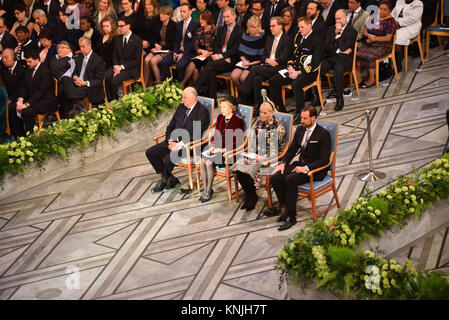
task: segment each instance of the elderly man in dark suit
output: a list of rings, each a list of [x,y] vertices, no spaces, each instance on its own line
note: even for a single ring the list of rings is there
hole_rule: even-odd
[[[216,0],[216,3],[217,9],[216,9],[212,11],[214,20],[214,24],[215,24],[217,28],[225,25],[223,14],[223,13],[225,9],[230,7],[229,4],[229,0]]]
[[[321,75],[324,75],[331,70],[333,70],[335,84],[335,93],[337,101],[335,107],[335,111],[343,110],[344,104],[344,99],[343,95],[344,85],[344,71],[352,71],[354,48],[358,33],[348,22],[348,18],[346,10],[340,9],[335,14],[336,25],[329,28],[326,39],[324,49],[325,47],[321,69]]]
[[[0,76],[4,81],[10,103],[8,108],[12,111],[6,110],[9,112],[9,118],[11,133],[12,136],[23,135],[23,125],[20,121],[19,125],[15,120],[17,118],[12,118],[12,114],[16,112],[16,103],[19,97],[25,96],[25,85],[26,65],[16,60],[14,50],[10,48],[5,48],[2,53],[2,65],[0,69]]]
[[[182,21],[178,22],[176,28],[176,38],[173,52],[166,56],[159,64],[162,80],[164,80],[170,76],[169,68],[172,64],[176,64],[176,70],[178,81],[182,81],[184,79],[185,69],[195,55],[195,52],[193,48],[194,42],[194,36],[196,29],[200,26],[198,21],[193,20],[191,17],[192,10],[190,4],[185,3],[180,6],[180,10]]]
[[[275,169],[273,173],[270,177],[270,182],[277,196],[280,205],[286,209],[284,214],[278,218],[278,222],[283,222],[278,228],[279,231],[285,230],[296,224],[296,204],[298,196],[298,185],[304,184],[309,182],[308,172],[318,168],[323,167],[328,163],[331,152],[331,140],[329,132],[327,130],[316,124],[317,110],[312,106],[308,106],[301,111],[301,126],[298,126],[295,132],[292,143],[280,163]],[[314,174],[314,180],[318,181],[323,180],[327,172],[326,168]],[[269,217],[277,215],[281,212],[277,208],[273,207],[265,211],[264,214]],[[298,160],[290,163],[298,152],[300,152]]]
[[[262,82],[278,74],[279,70],[285,69],[293,47],[292,44],[292,40],[287,34],[283,33],[283,21],[281,17],[272,17],[270,23],[271,35],[267,37],[264,50],[261,58],[262,64],[253,66],[244,82],[239,87],[239,102],[243,104],[251,104],[252,99],[256,108],[255,112],[255,116],[258,116],[259,112],[259,107],[262,102],[261,87],[262,89]]]
[[[40,32],[43,30],[47,29],[51,31],[52,33],[53,38],[58,38],[61,36],[57,34],[56,33],[56,23],[51,20],[49,20],[45,12],[41,9],[36,9],[33,13],[33,17],[35,22],[34,27],[34,32],[39,36]]]
[[[337,10],[341,8],[338,1],[336,0],[320,0],[321,5],[323,8],[322,13],[321,11],[322,16],[328,27],[331,27],[335,25],[335,14]]]
[[[65,95],[69,99],[69,103],[64,108],[64,114],[67,115],[69,111],[73,109],[73,105],[76,101],[81,100],[87,97],[92,105],[97,105],[104,102],[104,97],[103,82],[105,65],[103,59],[98,55],[92,51],[92,44],[90,39],[86,37],[80,37],[79,43],[81,54],[78,55],[75,68],[72,77],[63,77],[62,79]]]
[[[216,100],[217,92],[217,84],[216,75],[222,73],[228,72],[234,69],[235,65],[239,60],[238,53],[238,49],[243,30],[241,27],[236,24],[236,14],[235,10],[231,8],[226,8],[223,13],[225,24],[226,25],[218,29],[214,44],[214,53],[210,58],[205,68],[201,72],[195,87],[201,92],[204,86],[208,86],[208,96]]]
[[[176,157],[180,157],[182,150],[182,146],[194,140],[201,138],[204,131],[209,127],[210,117],[208,110],[197,100],[197,91],[192,87],[187,87],[182,94],[182,102],[174,114],[166,130],[166,138],[163,142],[146,149],[146,156],[153,167],[158,174],[162,174],[162,178],[151,192],[159,192],[164,190],[173,188],[180,183],[178,179],[171,174],[175,166],[173,162]]]
[[[117,24],[120,35],[115,37],[113,40],[113,66],[106,71],[105,76],[105,81],[107,96],[109,101],[113,100],[118,98],[118,88],[122,83],[124,81],[138,78],[140,74],[142,50],[142,39],[136,35],[131,30],[129,18],[124,16],[119,18]]]
[[[16,48],[18,44],[16,38],[7,31],[7,27],[6,22],[4,17],[0,17],[0,52],[7,48],[15,49]]]
[[[57,111],[57,100],[54,91],[54,81],[49,68],[42,64],[37,50],[34,50],[25,52],[25,57],[28,68],[26,73],[24,94],[17,99],[15,111],[10,108],[10,115],[16,125],[15,130],[17,135],[23,135],[28,131],[32,131],[35,121],[36,115],[40,113],[51,113]],[[24,123],[25,127],[25,132],[21,126]]]
[[[59,15],[59,11],[61,8],[59,0],[41,0],[40,2],[36,4],[35,10],[39,9],[43,10],[49,20],[55,23],[57,22]]]

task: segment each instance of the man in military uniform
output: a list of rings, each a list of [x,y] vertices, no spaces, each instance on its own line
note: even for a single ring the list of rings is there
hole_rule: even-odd
[[[277,105],[279,110],[285,112],[286,110],[282,100],[282,85],[291,84],[295,96],[296,108],[296,113],[294,121],[295,125],[300,124],[301,120],[300,115],[305,103],[303,87],[315,81],[317,74],[317,70],[320,63],[321,53],[321,42],[319,34],[312,31],[312,20],[307,17],[302,17],[298,19],[299,31],[295,37],[294,42],[294,50],[292,59],[287,64],[287,69],[282,70],[276,75],[269,79],[270,89],[269,87],[270,99]]]

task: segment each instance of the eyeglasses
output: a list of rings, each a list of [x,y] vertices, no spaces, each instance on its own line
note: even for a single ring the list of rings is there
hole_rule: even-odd
[[[117,25],[118,28],[121,28],[127,26],[125,25]]]

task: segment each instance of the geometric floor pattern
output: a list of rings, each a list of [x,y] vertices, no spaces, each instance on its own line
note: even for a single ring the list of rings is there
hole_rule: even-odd
[[[182,195],[177,190],[155,194],[150,191],[159,178],[148,163],[144,152],[150,143],[141,143],[12,196],[0,199],[0,299],[186,299],[287,299],[286,287],[278,288],[279,274],[274,269],[275,257],[288,238],[302,228],[311,218],[311,209],[307,200],[298,202],[298,224],[285,232],[278,232],[276,218],[267,218],[260,214],[267,207],[267,197],[262,191],[256,208],[249,212],[239,209],[242,203],[228,202],[224,184],[217,185],[213,199],[206,204],[199,203],[197,194]],[[320,118],[340,124],[340,138],[356,126],[367,108],[374,108],[371,128],[375,169],[387,173],[385,180],[370,184],[358,180],[357,173],[368,168],[368,153],[366,121],[352,133],[339,141],[337,156],[337,174],[338,192],[342,206],[347,207],[364,192],[377,192],[393,181],[396,176],[426,165],[442,154],[449,135],[444,114],[449,107],[449,54],[435,48],[423,66],[416,57],[409,59],[409,72],[400,74],[399,82],[393,78],[382,83],[379,87],[361,91],[361,97],[347,97],[344,111],[334,112],[332,103],[328,103],[327,115]],[[423,269],[438,269],[449,273],[449,225],[439,228],[394,253],[398,259],[409,257]],[[319,206],[327,206],[332,200],[330,195],[319,200]],[[188,178],[184,175],[180,179],[184,184]],[[333,209],[327,216],[335,214]]]

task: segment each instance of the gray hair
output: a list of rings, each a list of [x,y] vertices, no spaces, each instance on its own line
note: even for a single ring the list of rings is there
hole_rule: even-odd
[[[80,44],[83,40],[84,41],[89,45],[93,44],[92,43],[91,39],[87,37],[83,36],[81,38],[80,37],[78,41]]]
[[[193,87],[186,87],[184,90],[184,92],[189,94],[195,97],[199,96],[198,95],[198,94],[197,90]]]
[[[4,49],[2,53],[5,54],[3,53],[8,53],[12,56],[14,60],[16,60],[15,53],[14,49],[9,48],[5,48],[7,49]]]
[[[36,14],[39,15],[40,17],[42,16],[46,16],[46,13],[41,9],[36,9],[35,11],[34,9],[32,16],[33,14],[33,18]]]

